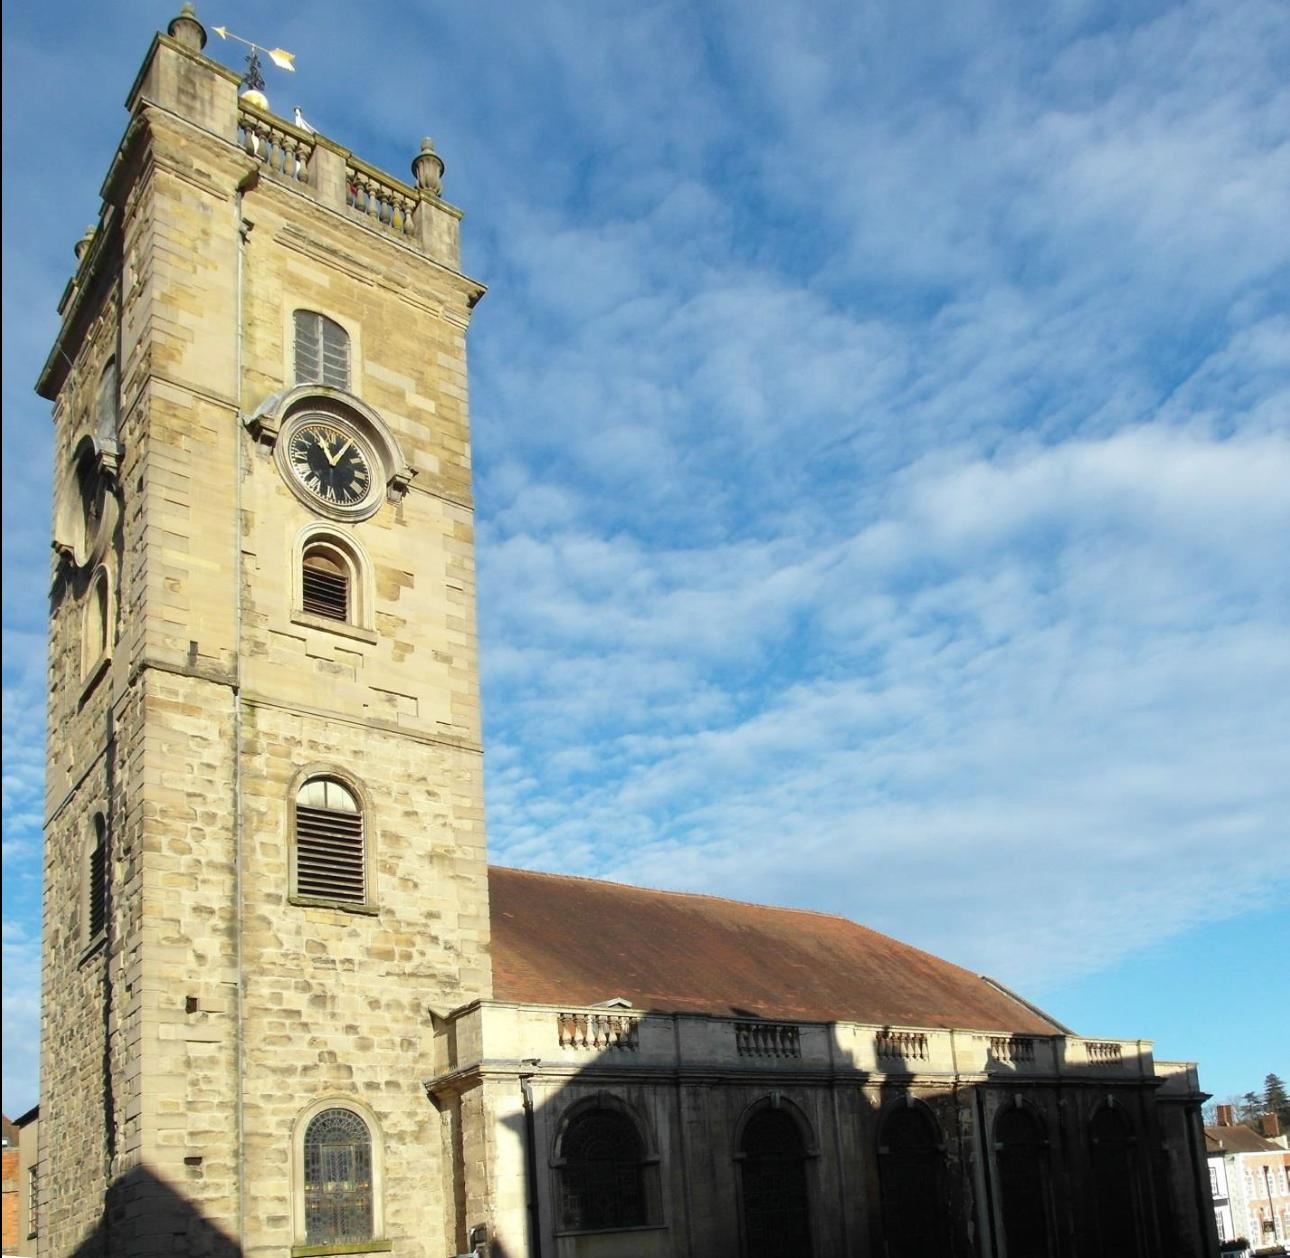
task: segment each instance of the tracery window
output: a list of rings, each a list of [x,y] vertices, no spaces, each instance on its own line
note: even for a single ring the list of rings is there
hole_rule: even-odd
[[[782,1108],[767,1107],[757,1111],[746,1124],[740,1142],[742,1203],[744,1223],[744,1251],[747,1258],[780,1258],[783,1254],[810,1254],[810,1222],[806,1168],[806,1150],[799,1127],[790,1114]]]
[[[333,777],[319,776],[307,780],[299,789],[295,803],[294,863],[294,893],[301,897],[358,904],[366,903],[368,896],[363,810],[358,797],[352,789]]]
[[[310,1121],[305,1131],[303,1149],[303,1175],[306,1245],[320,1245],[358,1242],[373,1239],[374,1207],[372,1140],[367,1125],[359,1115],[350,1109],[337,1107],[323,1110]]]
[[[350,343],[348,334],[340,324],[316,311],[296,310],[294,316],[295,351],[294,355],[295,383],[319,383],[337,389],[348,390],[350,383]]]
[[[630,1117],[619,1110],[604,1107],[584,1110],[572,1119],[562,1139],[560,1176],[562,1228],[573,1231],[620,1229],[646,1225],[647,1215],[644,1175],[644,1150],[640,1134]]]

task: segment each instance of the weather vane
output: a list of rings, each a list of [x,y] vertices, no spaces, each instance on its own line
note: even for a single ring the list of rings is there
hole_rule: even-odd
[[[246,59],[246,70],[242,80],[245,95],[255,94],[259,99],[253,102],[267,108],[267,99],[264,95],[266,86],[259,57],[259,52],[264,52],[275,66],[294,73],[294,54],[280,48],[267,49],[231,32],[225,27],[215,26],[212,30],[223,39],[242,43],[250,49]]]

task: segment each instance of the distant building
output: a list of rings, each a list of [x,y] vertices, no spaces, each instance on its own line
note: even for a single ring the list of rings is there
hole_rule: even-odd
[[[5,1116],[3,1127],[3,1255],[19,1258],[37,1254],[37,1235],[39,1223],[38,1200],[38,1107],[34,1107],[12,1122]]]
[[[1217,1124],[1205,1128],[1211,1191],[1214,1198],[1215,1219],[1220,1241],[1245,1240],[1252,1253],[1290,1252],[1290,1155],[1274,1114],[1262,1117],[1263,1134],[1233,1120],[1232,1106],[1219,1105]]]

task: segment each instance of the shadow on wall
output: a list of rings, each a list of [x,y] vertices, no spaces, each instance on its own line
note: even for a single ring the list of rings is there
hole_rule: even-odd
[[[1178,1202],[1169,1200],[1168,1169],[1150,1081],[1128,1050],[1110,1075],[1104,1067],[1068,1065],[1059,1080],[1030,1068],[1028,1037],[1007,1037],[1008,1056],[989,1051],[979,1076],[967,1083],[931,1079],[915,1033],[886,1029],[887,1044],[914,1051],[885,1053],[881,1073],[859,1069],[850,1055],[834,1057],[828,1072],[812,1071],[778,1042],[782,1057],[744,1055],[719,1068],[709,1061],[663,1073],[630,1038],[574,1062],[561,1044],[549,1059],[530,1059],[514,1084],[524,1099],[502,1123],[522,1150],[524,1221],[500,1211],[488,1258],[661,1258],[674,1255],[738,1258],[855,1254],[884,1258],[1152,1258],[1208,1254],[1200,1201],[1180,1234]],[[459,1207],[459,1245],[469,1245],[468,1219]],[[775,1023],[765,1026],[765,1043],[776,1043]]]
[[[122,1258],[126,1255],[148,1253],[184,1255],[188,1258],[241,1258],[242,1250],[239,1244],[210,1221],[183,1195],[145,1168],[135,1168],[124,1175],[109,1188],[100,1219],[96,1227],[73,1251],[73,1258]]]

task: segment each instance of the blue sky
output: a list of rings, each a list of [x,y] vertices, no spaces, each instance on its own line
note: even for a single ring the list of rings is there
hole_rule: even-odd
[[[1155,1038],[1160,1056],[1200,1059],[1203,1085],[1221,1097],[1287,1072],[1290,851],[1290,29],[1283,0],[1166,3],[690,0],[267,5],[235,0],[201,17],[298,54],[295,78],[269,71],[271,101],[399,175],[428,131],[447,161],[445,194],[463,207],[466,268],[490,285],[471,336],[490,845],[496,861],[841,912],[1013,984],[1085,1033]],[[120,103],[167,5],[4,6],[4,1108],[13,1113],[35,1100],[45,596],[48,574],[49,410],[30,390],[56,328],[55,306],[126,118]]]

